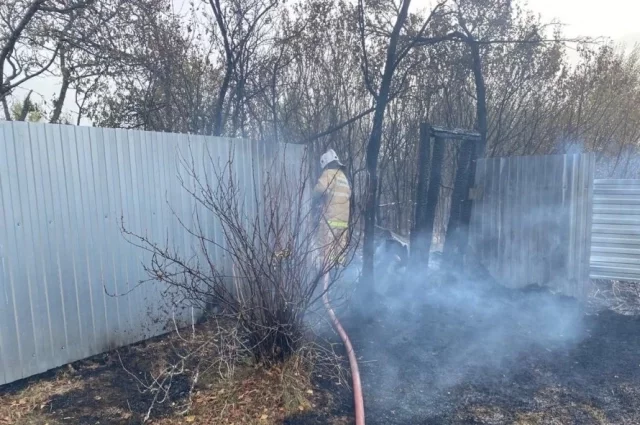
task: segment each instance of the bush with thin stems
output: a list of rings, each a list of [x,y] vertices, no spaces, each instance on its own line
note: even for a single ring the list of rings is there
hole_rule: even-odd
[[[162,283],[163,295],[177,305],[194,307],[209,314],[232,316],[242,327],[246,345],[258,362],[271,362],[284,360],[303,344],[305,315],[323,293],[323,277],[337,266],[338,259],[353,252],[340,252],[332,256],[322,255],[326,248],[319,245],[317,235],[319,223],[311,207],[311,190],[306,161],[289,161],[291,156],[281,144],[259,158],[251,178],[241,180],[236,172],[233,151],[223,163],[209,154],[206,158],[180,157],[179,179],[182,187],[192,198],[196,207],[191,225],[174,211],[174,216],[195,246],[195,254],[188,254],[167,242],[160,244],[146,236],[128,231],[123,222],[123,231],[130,242],[151,253],[151,260],[144,265],[149,282]],[[209,231],[215,224],[223,237],[214,237]],[[330,273],[330,288],[340,275]],[[202,167],[196,161],[205,161],[207,166]]]

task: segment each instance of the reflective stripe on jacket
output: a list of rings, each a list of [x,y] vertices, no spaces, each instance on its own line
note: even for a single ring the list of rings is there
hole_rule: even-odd
[[[331,228],[347,228],[349,221],[350,205],[351,189],[344,172],[338,169],[325,169],[320,177],[314,190],[318,193],[324,195],[324,204],[323,217]]]

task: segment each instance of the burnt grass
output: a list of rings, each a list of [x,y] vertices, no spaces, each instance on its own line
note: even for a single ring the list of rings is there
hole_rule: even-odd
[[[146,414],[153,401],[153,394],[146,392],[130,375],[125,372],[120,364],[98,363],[98,367],[90,368],[83,368],[77,372],[77,376],[85,382],[84,388],[70,391],[50,398],[48,407],[53,417],[78,424],[142,424],[142,419]],[[190,388],[189,378],[185,376],[176,376],[170,388],[167,400],[162,403],[154,404],[151,418],[163,417],[173,413],[174,408],[171,404],[182,400],[187,395]],[[135,365],[132,370],[144,369],[149,370],[146,365]],[[143,372],[137,372],[143,380],[149,382],[149,376],[142,376]],[[129,367],[140,362],[137,358],[133,361],[129,361]],[[105,401],[109,406],[105,407]]]
[[[487,283],[465,281],[432,288],[421,287],[408,292],[405,288],[388,288],[380,308],[354,313],[342,312],[343,324],[350,336],[360,360],[367,424],[527,424],[640,424],[640,320],[637,316],[617,314],[609,310],[589,311],[573,299],[557,296],[539,288],[530,290],[511,290]],[[319,378],[316,383],[332,394],[333,403],[328,409],[294,417],[285,422],[291,425],[338,423],[353,423],[353,404],[351,391]],[[332,422],[335,418],[349,418],[348,422]]]
[[[418,424],[501,424],[524,425],[560,424],[640,424],[640,317],[635,315],[620,315],[606,309],[598,311],[587,310],[575,300],[558,296],[541,289],[523,291],[508,289],[489,283],[452,280],[446,284],[424,286],[405,281],[403,288],[391,286],[380,290],[382,300],[375,309],[372,302],[363,303],[367,308],[339,312],[343,325],[347,329],[359,358],[365,399],[366,420],[369,425]],[[49,398],[43,411],[49,424],[140,424],[152,401],[152,394],[141,391],[136,378],[148,383],[160,352],[170,353],[162,337],[113,352],[101,355],[25,380],[0,387],[0,395],[16,393],[42,380],[69,379],[82,382],[82,386]],[[318,409],[285,419],[285,425],[353,424],[352,392],[319,372],[314,376]],[[183,401],[190,385],[186,377],[177,377],[165,402],[154,406],[152,418],[169,417]],[[339,341],[332,332],[328,339]]]
[[[154,403],[154,395],[143,387],[140,383],[148,384],[152,382],[150,371],[154,370],[160,355],[171,361],[175,353],[165,348],[167,337],[158,337],[120,349],[116,352],[105,353],[22,380],[0,387],[0,395],[16,393],[45,381],[69,380],[83,383],[78,388],[48,397],[45,407],[41,412],[45,415],[41,423],[54,424],[72,423],[79,425],[103,424],[108,425],[123,424],[140,425],[153,402],[154,407],[149,418],[159,418],[171,415],[175,410],[175,405],[185,399],[191,386],[188,376],[180,375],[174,377],[166,398],[162,403]]]

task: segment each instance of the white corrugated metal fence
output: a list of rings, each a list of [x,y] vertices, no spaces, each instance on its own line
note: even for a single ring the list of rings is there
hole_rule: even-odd
[[[594,183],[594,194],[591,261],[591,277],[597,279],[606,279],[636,281],[640,280],[640,180],[596,179]]]
[[[470,232],[470,245],[477,258],[493,277],[508,287],[522,287],[532,284],[550,287],[564,294],[580,298],[585,296],[589,275],[589,256],[590,248],[592,187],[595,158],[590,154],[495,158],[484,158],[477,161],[476,188],[479,197],[474,201]]]
[[[150,260],[143,251],[127,242],[120,231],[123,219],[126,229],[161,243],[166,241],[186,255],[196,249],[173,212],[187,225],[194,225],[194,213],[200,208],[179,183],[179,158],[190,160],[200,176],[212,179],[211,161],[226,162],[233,151],[233,168],[248,217],[259,213],[255,193],[260,190],[260,176],[268,162],[267,158],[284,149],[267,149],[264,144],[213,137],[55,125],[0,122],[0,384],[11,382],[77,360],[163,333],[172,315],[158,285],[137,285],[146,276],[141,264]],[[203,228],[218,243],[224,243],[219,223],[211,214],[199,214]],[[302,161],[303,147],[287,145],[288,162]],[[220,264],[225,264],[224,251],[218,248],[213,255]],[[190,320],[192,311],[175,312],[181,320]]]

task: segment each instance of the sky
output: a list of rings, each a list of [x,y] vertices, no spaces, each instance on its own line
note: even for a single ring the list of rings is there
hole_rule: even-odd
[[[605,2],[600,0],[528,0],[530,9],[542,15],[544,20],[556,19],[566,25],[564,31],[568,37],[583,36],[589,36],[593,37],[604,36],[609,37],[618,42],[640,42],[640,29],[637,18],[640,11],[640,3],[634,0],[609,0]]]
[[[561,22],[564,27],[564,33],[567,38],[572,38],[580,36],[595,37],[606,37],[611,39],[615,42],[631,46],[635,43],[640,43],[640,27],[637,22],[640,14],[640,1],[634,0],[608,0],[604,2],[600,0],[524,0],[530,10],[541,15],[543,20],[548,22],[553,20]],[[24,96],[30,88],[34,90],[34,97],[44,96],[47,100],[51,100],[54,94],[57,93],[59,81],[49,78],[39,78],[17,92],[20,96]],[[434,0],[413,0],[416,9],[427,9]],[[73,102],[71,98],[65,105],[65,109],[73,111]],[[173,0],[177,4],[186,3],[186,0]],[[70,94],[70,99],[74,94]]]

